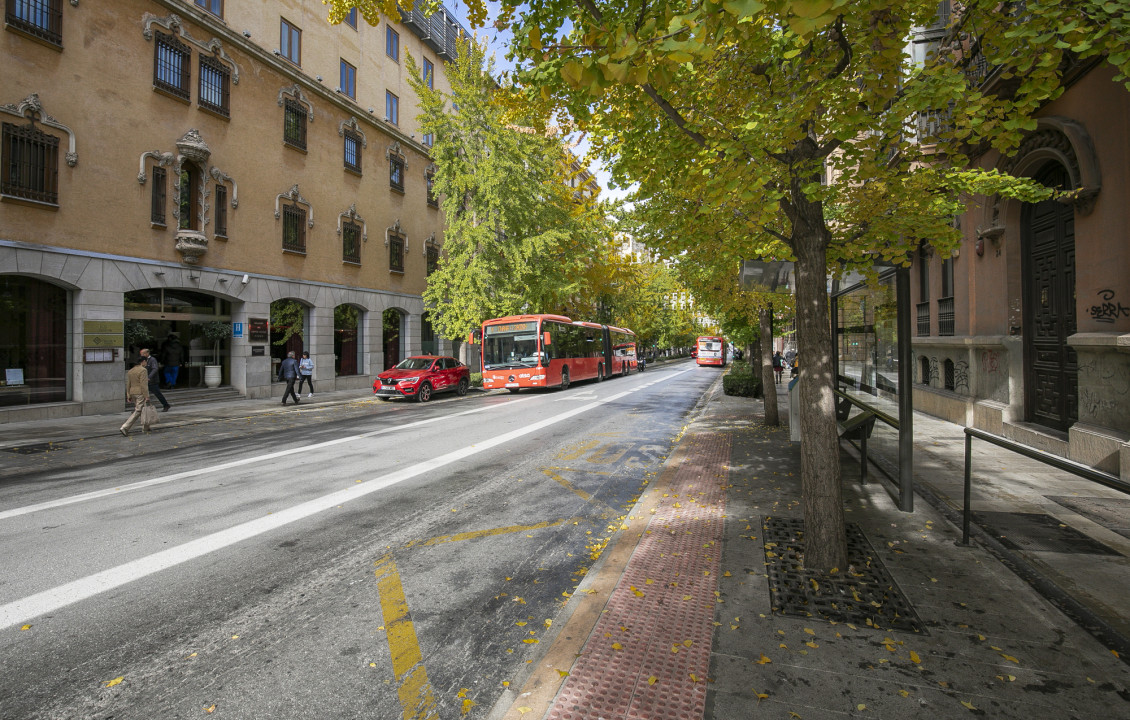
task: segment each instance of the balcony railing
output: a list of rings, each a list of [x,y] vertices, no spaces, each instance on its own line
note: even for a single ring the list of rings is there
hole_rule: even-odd
[[[917,336],[930,336],[930,302],[917,303]]]
[[[952,111],[949,107],[938,110],[931,110],[919,112],[917,120],[917,139],[919,144],[927,145],[936,143],[941,134],[952,129]]]
[[[942,298],[937,301],[938,309],[938,318],[939,336],[954,336],[954,323],[955,319],[954,310],[954,300],[952,296],[947,298]],[[921,314],[919,322],[921,324]],[[927,316],[927,326],[929,321]]]

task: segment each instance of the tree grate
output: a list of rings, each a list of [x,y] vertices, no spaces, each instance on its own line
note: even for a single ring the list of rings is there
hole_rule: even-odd
[[[26,455],[45,453],[56,450],[63,449],[64,445],[60,443],[48,442],[34,444],[8,447],[0,449],[5,452]]]
[[[859,527],[851,522],[847,526],[847,552],[849,567],[834,575],[826,575],[805,569],[802,564],[804,524],[803,519],[772,517],[763,522],[763,533],[772,611],[777,614],[854,624],[879,629],[893,629],[929,634],[906,598]]]

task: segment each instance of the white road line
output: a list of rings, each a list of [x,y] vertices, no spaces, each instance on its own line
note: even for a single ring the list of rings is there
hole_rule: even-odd
[[[175,481],[297,454],[389,433],[401,431],[455,417],[472,414],[503,407],[533,399],[532,397],[515,399],[508,402],[447,415],[442,415],[427,419],[361,434],[355,435],[237,460],[215,465],[158,477],[121,486],[95,491],[7,510],[0,512],[0,520],[6,519],[45,510]]]
[[[558,415],[371,480],[183,544],[0,606],[0,630],[23,624],[34,618],[158,572],[238,543],[388,487],[517,439],[636,392],[640,388],[634,388],[565,412]]]

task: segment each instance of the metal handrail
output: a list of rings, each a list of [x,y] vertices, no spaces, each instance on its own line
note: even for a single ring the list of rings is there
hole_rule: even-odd
[[[834,391],[835,395],[847,400],[858,407],[875,415],[878,419],[896,429],[900,428],[898,419],[876,408],[861,401],[856,398],[838,389]]]
[[[1057,455],[1029,447],[1004,437],[969,427],[965,427],[964,507],[962,545],[968,545],[971,520],[971,457],[972,439],[975,437],[1041,462],[1111,488],[1130,495],[1130,484],[1124,482],[1117,476],[1096,469],[1090,466],[1070,460]]]

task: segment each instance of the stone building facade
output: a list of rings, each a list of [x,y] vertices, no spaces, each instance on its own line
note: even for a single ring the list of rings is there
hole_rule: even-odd
[[[0,119],[3,123],[3,176],[0,188],[0,309],[7,318],[0,330],[0,421],[121,411],[126,365],[144,345],[156,350],[180,342],[177,389],[219,381],[254,399],[281,395],[274,371],[287,350],[310,351],[319,390],[368,388],[372,375],[410,353],[453,351],[452,345],[431,333],[421,295],[443,243],[443,217],[431,189],[430,138],[420,132],[416,118],[417,99],[407,80],[409,52],[437,89],[449,90],[443,66],[455,57],[459,25],[445,8],[427,18],[417,12],[372,26],[356,16],[330,26],[322,3],[279,0],[251,4],[210,0],[122,0],[107,4],[62,0],[6,0],[5,30],[0,37]]]
[[[1065,93],[1041,110],[1037,129],[1008,157],[990,153],[978,159],[982,166],[1036,179],[1047,185],[1076,191],[1071,202],[1046,201],[1035,206],[993,197],[975,197],[959,220],[964,239],[957,255],[945,259],[926,247],[914,260],[911,298],[917,305],[917,333],[912,342],[916,358],[914,398],[916,408],[961,424],[974,426],[1130,479],[1130,264],[1130,102],[1130,93],[1106,64],[1092,63],[1067,69]]]

